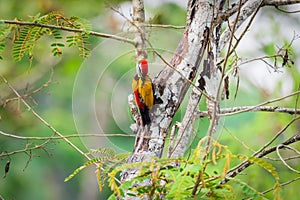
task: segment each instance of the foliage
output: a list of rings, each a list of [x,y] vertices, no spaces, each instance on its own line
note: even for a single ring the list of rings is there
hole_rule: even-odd
[[[4,40],[8,38],[10,34],[12,34],[13,50],[12,50],[14,61],[20,61],[26,54],[29,58],[30,62],[32,62],[34,53],[34,49],[38,41],[45,35],[52,36],[54,42],[50,45],[52,49],[52,54],[59,57],[62,53],[62,49],[65,45],[63,41],[62,42],[63,37],[60,30],[65,30],[72,31],[71,35],[66,36],[66,43],[68,43],[68,47],[77,46],[81,53],[79,54],[83,57],[87,57],[89,55],[90,51],[88,47],[88,41],[89,33],[91,30],[91,25],[88,21],[83,19],[76,16],[71,17],[67,18],[58,12],[51,12],[41,17],[39,13],[35,16],[31,17],[31,19],[25,23],[16,25],[14,24],[1,24],[0,47],[0,53],[4,50],[5,45]]]
[[[213,144],[209,159],[202,159],[206,152],[202,145],[210,138],[206,137],[199,141],[198,145],[189,158],[168,159],[166,158],[153,158],[150,162],[134,163],[124,163],[129,154],[117,154],[111,149],[99,149],[91,153],[100,153],[102,156],[93,159],[78,168],[69,176],[64,181],[68,181],[85,168],[96,163],[96,173],[100,191],[101,192],[106,180],[113,193],[110,199],[114,199],[124,197],[125,191],[131,191],[128,196],[141,197],[146,195],[153,199],[159,199],[163,198],[168,199],[236,199],[240,198],[236,195],[236,191],[241,190],[243,194],[244,198],[261,199],[265,199],[264,195],[246,183],[236,178],[232,179],[227,183],[222,183],[231,165],[234,160],[244,161],[248,161],[262,168],[272,175],[274,182],[275,191],[274,196],[278,199],[280,185],[278,182],[279,176],[275,169],[271,164],[260,158],[253,157],[249,157],[239,154],[233,155],[226,146],[222,145],[216,141],[210,139]],[[140,174],[133,179],[120,184],[118,180],[118,175],[124,170],[138,167]]]

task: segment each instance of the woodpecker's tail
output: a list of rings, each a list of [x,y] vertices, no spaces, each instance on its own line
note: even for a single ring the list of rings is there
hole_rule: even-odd
[[[140,110],[141,118],[142,116],[142,121],[144,126],[150,124],[151,122],[149,110],[146,106],[146,108]]]

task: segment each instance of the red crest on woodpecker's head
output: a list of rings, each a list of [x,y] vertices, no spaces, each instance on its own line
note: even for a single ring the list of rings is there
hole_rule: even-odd
[[[142,59],[144,60],[141,60],[140,65],[140,69],[142,73],[142,75],[147,75],[148,73],[148,63],[146,59]]]

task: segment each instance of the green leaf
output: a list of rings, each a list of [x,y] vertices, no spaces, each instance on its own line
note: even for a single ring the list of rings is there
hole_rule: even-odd
[[[263,168],[267,171],[273,176],[275,180],[279,180],[279,176],[277,172],[276,173],[276,168],[271,164],[266,162],[266,161],[261,158],[251,157],[249,157],[248,160],[253,163],[258,165]]]
[[[109,200],[117,200],[117,199],[113,193],[108,199]]]
[[[51,45],[52,47],[55,46],[63,47],[66,46],[62,43],[52,43]]]
[[[100,158],[95,158],[87,162],[83,165],[78,168],[70,175],[66,178],[65,178],[64,182],[66,182],[73,178],[73,177],[85,168],[91,165],[92,164],[93,164],[100,161],[102,159]]]
[[[268,55],[272,55],[276,54],[275,46],[274,43],[270,43],[263,46],[263,51]]]

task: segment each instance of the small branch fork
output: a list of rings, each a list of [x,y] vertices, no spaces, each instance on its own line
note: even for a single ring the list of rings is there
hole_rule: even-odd
[[[52,68],[51,73],[49,79],[39,87],[31,91],[21,95],[22,98],[24,99],[28,98],[32,98],[32,94],[33,95],[42,91],[46,88],[51,84],[52,84],[52,80],[54,72]],[[12,98],[8,98],[4,100],[0,101],[0,105],[4,105],[2,106],[4,107],[8,104],[15,101],[19,101],[21,99],[18,97],[14,97]],[[26,87],[27,89],[27,86]]]

